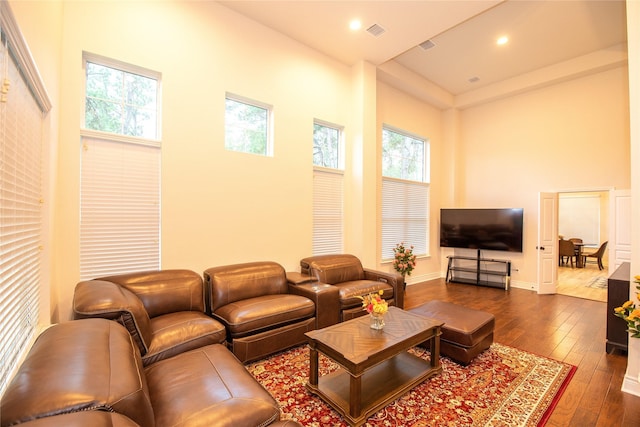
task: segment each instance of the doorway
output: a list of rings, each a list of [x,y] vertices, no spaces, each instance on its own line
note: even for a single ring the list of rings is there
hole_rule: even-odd
[[[583,245],[581,252],[595,252],[602,243],[609,240],[609,208],[610,204],[609,191],[581,191],[577,192],[558,192],[558,236],[566,240],[579,239]],[[606,302],[607,298],[608,252],[603,258],[604,269],[600,270],[596,263],[588,262],[582,267],[578,267],[577,259],[574,259],[573,266],[568,262],[559,262],[558,269],[556,291],[559,294]]]

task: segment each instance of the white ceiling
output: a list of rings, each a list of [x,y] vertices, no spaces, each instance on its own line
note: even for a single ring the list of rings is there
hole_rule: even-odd
[[[400,65],[455,96],[561,62],[626,43],[625,0],[581,0],[559,1],[492,0],[360,1],[278,1],[262,0],[254,1],[232,0],[219,3],[348,65],[352,65],[364,60],[375,65]],[[361,31],[350,31],[348,24],[354,18],[360,19],[363,24]],[[377,37],[365,30],[375,23],[386,31]],[[510,40],[507,45],[497,46],[495,42],[500,35],[507,35]],[[429,39],[436,45],[426,51],[417,45]],[[468,82],[475,77],[478,81]]]

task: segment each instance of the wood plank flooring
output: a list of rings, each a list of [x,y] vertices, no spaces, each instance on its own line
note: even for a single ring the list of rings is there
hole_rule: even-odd
[[[609,275],[608,269],[601,270],[594,264],[589,263],[583,268],[572,268],[569,266],[558,266],[558,276],[556,290],[557,294],[572,296],[606,302],[607,298],[607,287],[602,288],[592,285],[593,279],[600,278],[606,279]]]
[[[508,291],[493,288],[445,282],[443,278],[407,286],[405,298],[405,310],[434,299],[448,301],[493,313],[496,318],[494,341],[503,344],[562,361],[577,366],[577,371],[546,425],[550,427],[562,426],[633,427],[640,426],[640,397],[620,391],[626,370],[627,354],[616,351],[613,355],[605,352],[606,322],[606,303],[563,295],[539,295],[534,291],[512,288]]]

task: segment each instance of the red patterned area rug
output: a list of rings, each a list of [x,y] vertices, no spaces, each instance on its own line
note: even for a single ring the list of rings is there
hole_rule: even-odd
[[[538,427],[544,425],[576,370],[574,366],[496,343],[464,368],[445,357],[441,358],[443,373],[428,379],[369,418],[365,426],[371,427],[418,426],[445,426]],[[320,427],[348,426],[341,416],[318,397],[310,393],[305,387],[309,370],[309,350],[305,345],[248,365],[247,369],[274,397],[281,404],[282,419],[299,421],[303,426]],[[320,375],[334,371],[339,366],[320,354]],[[417,347],[409,351],[428,360],[429,352]]]

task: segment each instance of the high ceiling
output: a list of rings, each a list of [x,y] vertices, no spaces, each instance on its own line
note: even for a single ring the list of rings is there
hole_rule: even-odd
[[[498,82],[598,51],[607,50],[626,43],[625,0],[582,0],[560,1],[489,0],[365,1],[254,1],[232,0],[219,3],[348,65],[364,60],[376,65],[399,65],[456,96]],[[356,18],[362,20],[362,28],[358,31],[349,30],[349,22]],[[496,39],[503,35],[509,36],[509,43],[498,47]],[[375,36],[368,30],[373,24],[382,28],[382,34]],[[430,39],[434,46],[426,50],[418,45]]]

